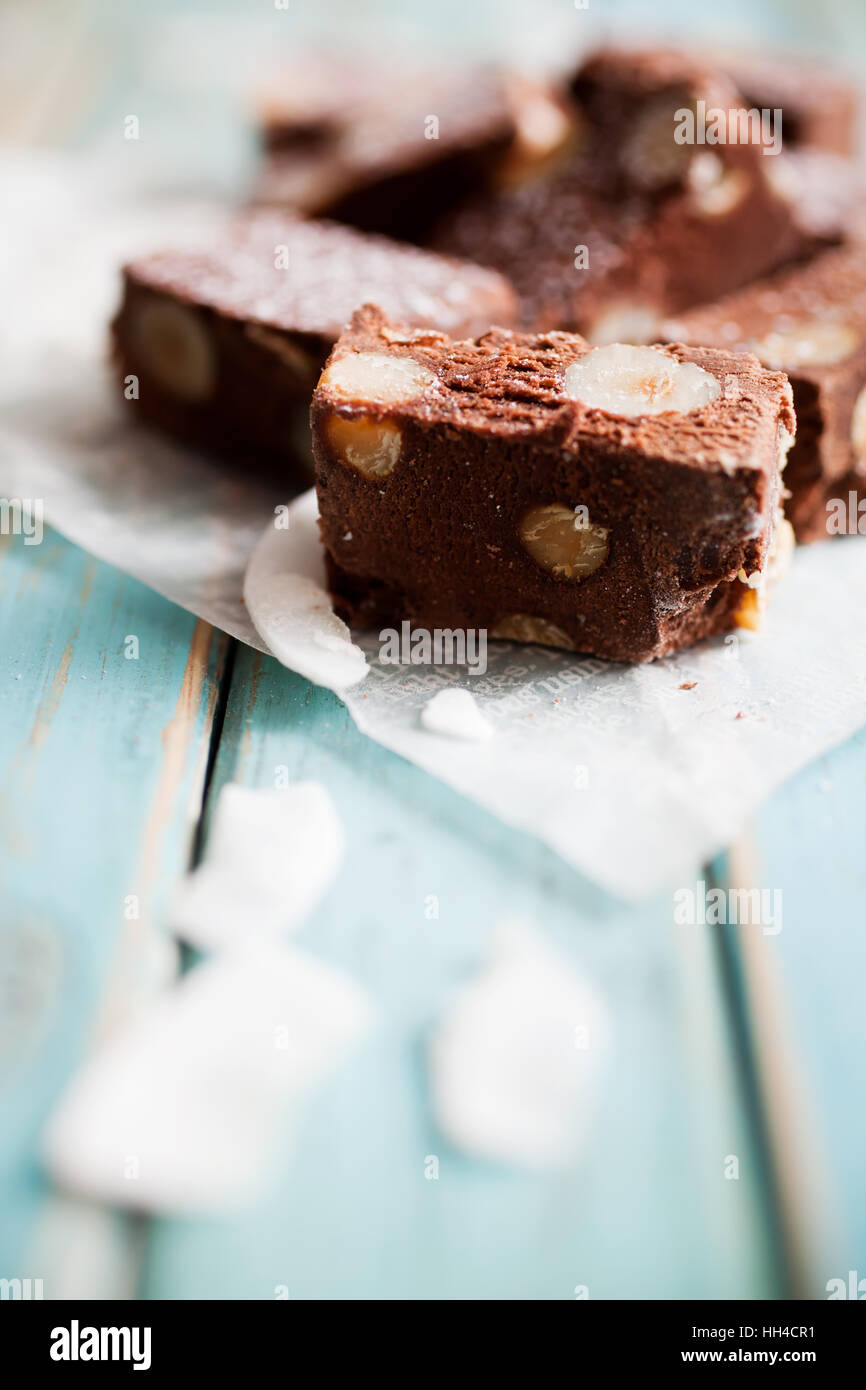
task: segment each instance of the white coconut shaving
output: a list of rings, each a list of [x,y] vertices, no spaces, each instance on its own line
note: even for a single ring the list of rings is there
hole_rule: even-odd
[[[294,948],[261,947],[241,953],[226,953],[196,967],[141,1017],[91,1058],[75,1076],[44,1131],[41,1150],[49,1172],[63,1187],[99,1200],[146,1211],[213,1212],[244,1205],[259,1196],[283,1159],[301,1099],[339,1063],[370,1026],[373,1013],[364,994],[346,975]]]
[[[493,727],[481,712],[471,692],[460,688],[452,688],[438,691],[421,710],[420,719],[422,726],[430,732],[453,738],[477,742],[487,741],[494,736]]]
[[[216,949],[251,940],[258,936],[290,932],[311,913],[336,876],[346,847],[341,823],[327,789],[315,782],[301,782],[281,789],[251,788],[231,783],[221,790],[210,830],[204,860],[181,884],[175,898],[172,920],[176,935],[202,949]]]
[[[607,1010],[597,993],[543,938],[522,924],[506,924],[495,933],[492,958],[484,971],[462,989],[436,1027],[430,1045],[431,1078],[437,1123],[450,1142],[471,1155],[535,1170],[560,1169],[576,1159],[591,1128],[595,1102],[611,1032]]]

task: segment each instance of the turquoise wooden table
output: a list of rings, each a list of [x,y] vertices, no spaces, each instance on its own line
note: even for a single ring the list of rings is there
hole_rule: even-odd
[[[533,839],[517,833],[357,733],[340,700],[231,640],[49,531],[40,547],[0,536],[0,975],[3,1126],[0,1130],[0,1277],[43,1277],[47,1296],[270,1299],[286,1289],[291,1298],[570,1298],[584,1285],[592,1298],[825,1296],[826,1281],[866,1269],[866,1040],[862,996],[866,951],[866,860],[863,837],[866,732],[800,774],[768,803],[741,843],[713,865],[694,864],[695,879],[770,883],[784,891],[785,929],[771,937],[747,928],[676,928],[669,894],[635,909],[603,894]],[[378,1005],[383,1024],[312,1101],[275,1187],[259,1205],[229,1219],[135,1219],[52,1192],[35,1159],[36,1139],[52,1104],[110,1016],[146,981],[148,939],[165,930],[169,894],[207,842],[209,815],[225,782],[271,788],[278,765],[329,788],[347,830],[348,850],[339,878],[299,935],[300,944],[359,979]],[[527,918],[600,985],[614,1018],[615,1054],[586,1152],[565,1175],[540,1176],[469,1158],[450,1148],[433,1122],[423,1048],[430,1029],[457,985],[481,967],[492,924],[506,915]],[[128,104],[116,72],[88,95],[75,139]],[[80,6],[69,40],[85,58],[87,23],[106,23],[107,6]],[[74,64],[52,99],[79,113],[83,74]],[[139,636],[140,660],[124,660],[124,638]],[[425,1179],[425,1158],[439,1157],[439,1181]],[[439,920],[425,918],[428,894],[439,896]],[[140,918],[126,920],[130,894],[140,900]],[[131,46],[115,42],[135,80]]]

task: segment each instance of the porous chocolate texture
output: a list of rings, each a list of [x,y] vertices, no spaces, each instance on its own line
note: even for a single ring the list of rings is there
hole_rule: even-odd
[[[138,396],[129,403],[148,421],[181,438],[242,460],[284,470],[289,461],[298,469],[309,456],[308,402],[332,345],[358,305],[373,296],[391,313],[411,324],[443,328],[458,335],[478,333],[492,325],[512,323],[516,304],[512,289],[495,273],[328,223],[303,222],[280,214],[263,212],[243,219],[202,251],[170,251],[144,257],[125,267],[122,303],[113,324],[114,355],[120,379],[138,378]]]
[[[798,224],[793,199],[767,176],[773,160],[752,140],[712,144],[678,143],[677,129],[689,133],[683,112],[695,114],[700,100],[707,109],[725,113],[741,109],[740,96],[724,76],[676,52],[644,50],[637,53],[603,52],[586,63],[573,84],[580,107],[580,148],[556,170],[517,189],[465,205],[438,230],[437,247],[484,262],[509,276],[522,299],[521,325],[536,331],[556,327],[580,332],[592,341],[652,342],[665,315],[717,298],[813,249],[817,233]]]
[[[718,303],[668,321],[663,331],[676,342],[713,344],[726,350],[752,352],[769,367],[785,370],[791,380],[798,423],[797,437],[785,472],[786,512],[801,542],[828,536],[828,502],[854,491],[866,498],[866,246],[856,245],[824,253],[809,263],[757,283]]]
[[[607,315],[623,329],[613,335],[632,341],[644,341],[655,336],[659,320],[664,263],[657,257],[640,259],[636,248],[644,232],[647,214],[646,200],[636,197],[609,204],[584,180],[584,165],[579,158],[543,180],[532,181],[468,203],[450,222],[444,223],[435,241],[438,248],[451,254],[471,253],[489,267],[505,267],[520,297],[520,325],[535,332],[558,328],[604,338]]]
[[[379,231],[400,239],[422,242],[445,212],[488,183],[513,146],[519,132],[514,104],[504,79],[490,70],[445,71],[409,72],[396,81],[392,71],[378,73],[376,82],[354,82],[342,107],[321,97],[306,122],[291,109],[281,115],[272,97],[263,137],[269,153],[255,192],[255,201],[289,207],[304,215],[334,219],[368,231]]]
[[[783,459],[795,426],[789,385],[783,375],[763,369],[756,358],[711,349],[610,347],[593,349],[580,337],[556,332],[535,336],[496,330],[470,342],[390,324],[377,308],[366,306],[338,342],[313,397],[312,415],[317,489],[330,583],[339,612],[356,625],[486,629],[491,637],[538,641],[621,661],[644,662],[737,626],[755,626],[761,591],[776,544]]]

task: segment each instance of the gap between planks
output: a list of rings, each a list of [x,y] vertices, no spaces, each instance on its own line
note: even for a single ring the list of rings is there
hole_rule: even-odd
[[[187,868],[193,867],[201,845],[202,827],[232,679],[236,642],[199,619],[194,629],[174,712],[163,730],[161,771],[142,838],[135,879],[146,907],[139,920],[124,921],[92,1030],[88,1051],[95,1051],[176,979],[186,959],[168,929],[168,923],[156,921],[149,906],[158,880],[161,847],[175,811],[184,780],[185,758],[195,738],[195,726],[206,691],[212,644],[216,641],[216,675],[203,718],[210,731],[197,758],[191,784],[201,787],[187,858]],[[135,1300],[140,1286],[150,1219],[147,1215],[123,1211],[56,1189],[48,1191],[28,1253],[27,1267],[40,1270],[53,1299]]]
[[[740,923],[720,929],[718,952],[744,1097],[762,1165],[764,1193],[771,1224],[782,1297],[804,1300],[825,1296],[815,1285],[814,1269],[820,1267],[819,1256],[834,1231],[837,1218],[827,1199],[829,1165],[813,1122],[815,1109],[785,996],[780,968],[769,941],[757,925]],[[751,831],[730,847],[725,856],[724,886],[729,890],[753,888],[760,880],[756,838]],[[713,868],[707,869],[707,881],[714,881]]]
[[[786,1012],[778,971],[760,932],[747,925],[720,933],[717,961],[722,980],[723,1004],[754,1147],[763,1170],[760,1178],[778,1287],[786,1297],[813,1298],[809,1274],[821,1224],[824,1168],[811,1133],[800,1066]],[[146,1254],[150,1217],[127,1214],[57,1192],[48,1196],[36,1235],[29,1267],[47,1270],[57,1297],[135,1299]],[[147,920],[125,924],[93,1031],[93,1047],[117,1029],[191,963],[192,953],[179,952],[162,924]],[[159,845],[179,792],[190,729],[204,689],[213,630],[201,621],[196,626],[175,711],[163,734],[163,767],[143,839],[140,860],[144,882],[152,886],[158,873]],[[193,781],[202,788],[189,848],[188,868],[201,860],[215,769],[234,679],[237,642],[221,636],[216,679],[207,714],[211,729]],[[727,851],[727,888],[756,883],[753,844],[744,839]],[[713,870],[704,869],[707,881],[714,881]]]

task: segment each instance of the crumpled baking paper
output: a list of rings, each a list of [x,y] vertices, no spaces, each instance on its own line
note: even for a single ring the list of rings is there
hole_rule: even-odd
[[[314,678],[339,690],[360,730],[442,779],[512,824],[540,837],[583,872],[613,893],[634,899],[667,885],[689,881],[697,864],[737,837],[761,800],[790,773],[849,734],[866,720],[866,626],[860,616],[866,597],[866,541],[853,539],[797,551],[788,579],[776,591],[763,633],[739,632],[656,663],[634,667],[566,654],[552,649],[490,642],[486,673],[474,676],[457,667],[422,668],[381,663],[378,634],[353,634],[369,665],[365,681],[341,688],[323,650]],[[250,563],[260,590],[292,573],[324,585],[324,569],[316,537],[316,498],[311,491],[291,504],[288,530],[267,527]],[[458,685],[469,690],[494,737],[476,744],[430,732],[423,723],[432,696]]]
[[[544,840],[581,872],[615,894],[633,899],[692,878],[695,866],[738,837],[761,801],[797,769],[851,735],[866,719],[866,538],[852,538],[800,550],[774,601],[762,635],[735,634],[654,664],[632,668],[540,648],[491,643],[487,673],[381,664],[376,634],[355,636],[371,668],[358,684],[335,680],[359,729],[514,825]],[[74,541],[244,641],[265,649],[242,602],[244,573],[263,528],[269,527],[268,562],[276,576],[297,572],[315,580],[316,535],[302,513],[285,532],[274,527],[274,509],[289,498],[137,429],[125,420],[104,362],[105,325],[115,305],[119,262],[134,251],[204,235],[213,209],[164,205],[94,171],[35,165],[0,164],[0,199],[17,211],[8,224],[0,322],[0,496],[44,499],[45,519]],[[484,744],[451,739],[424,729],[419,712],[437,692],[456,684],[470,690],[496,735]]]

